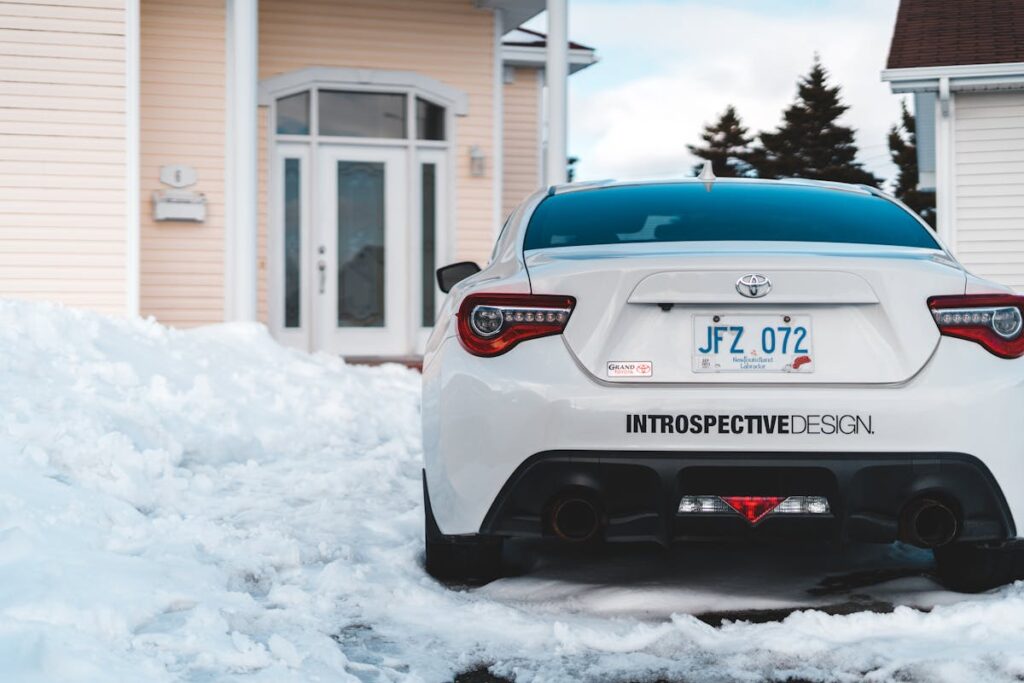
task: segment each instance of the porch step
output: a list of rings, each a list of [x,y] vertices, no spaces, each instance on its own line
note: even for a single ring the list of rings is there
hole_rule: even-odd
[[[377,366],[389,363],[397,363],[422,372],[422,356],[343,356],[346,363],[357,365]]]

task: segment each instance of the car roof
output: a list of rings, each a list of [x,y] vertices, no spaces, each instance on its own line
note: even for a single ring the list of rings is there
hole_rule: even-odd
[[[752,178],[717,178],[705,179],[694,177],[690,178],[620,180],[608,179],[551,185],[547,192],[548,196],[573,192],[593,191],[607,188],[652,185],[683,185],[704,184],[712,187],[717,184],[741,185],[745,184],[765,186],[792,186],[849,192],[867,195],[888,196],[880,190],[867,185],[801,178],[768,179]]]

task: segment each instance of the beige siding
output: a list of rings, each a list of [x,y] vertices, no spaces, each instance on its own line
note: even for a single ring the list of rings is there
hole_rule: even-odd
[[[0,1],[0,296],[52,300],[111,313],[124,313],[127,302],[125,187],[125,14],[121,0],[62,0],[58,5]]]
[[[141,168],[140,302],[143,315],[152,315],[166,324],[188,326],[224,320],[224,211],[225,143],[225,0],[142,0],[141,6],[140,125]],[[162,187],[158,179],[161,165],[186,164],[198,170],[198,184],[192,188],[207,195],[207,219],[204,224],[152,221],[151,192]]]
[[[1024,290],[1024,92],[1001,92],[997,93],[960,93],[955,96],[955,129],[954,133],[956,249],[959,258],[974,273]]]
[[[471,177],[469,170],[469,148],[476,144],[493,161],[493,13],[476,8],[471,0],[260,0],[260,77],[265,78],[311,66],[346,67],[417,71],[468,93],[469,114],[456,120],[456,258],[486,261],[493,241],[493,176],[490,167],[485,177]],[[261,180],[266,180],[265,151],[261,153]],[[264,225],[267,207],[265,200],[260,207]]]
[[[222,320],[224,301],[225,16],[223,0],[143,0],[141,15],[141,171],[142,175],[141,302],[143,314],[153,315],[165,323],[187,326]],[[485,260],[491,248],[493,184],[490,168],[486,178],[474,178],[469,175],[468,148],[478,144],[492,160],[492,13],[475,8],[471,0],[389,0],[262,0],[260,4],[260,78],[313,66],[359,67],[418,71],[467,92],[470,115],[456,119],[456,258]],[[150,194],[159,187],[159,167],[173,162],[195,166],[200,179],[195,189],[207,194],[209,219],[203,224],[153,222]],[[268,187],[266,111],[260,110],[258,315],[267,321],[267,205]]]
[[[531,68],[514,68],[513,81],[505,84],[503,92],[503,137],[504,143],[503,198],[503,217],[508,215],[515,206],[540,186],[540,103],[541,99],[540,80],[540,70]]]

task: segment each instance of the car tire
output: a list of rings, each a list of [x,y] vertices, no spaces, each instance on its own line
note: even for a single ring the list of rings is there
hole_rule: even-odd
[[[449,582],[470,583],[486,583],[501,576],[501,558],[503,538],[476,534],[448,536],[441,533],[433,514],[425,479],[423,483],[425,530],[425,567],[427,572],[436,579]]]
[[[935,549],[935,556],[939,579],[949,589],[960,592],[974,593],[989,590],[1024,578],[1024,540],[1013,540],[997,543],[957,543]]]

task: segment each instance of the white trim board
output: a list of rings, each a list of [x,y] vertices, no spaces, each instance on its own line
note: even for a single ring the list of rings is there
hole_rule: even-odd
[[[256,321],[258,317],[258,207],[259,195],[258,172],[258,110],[257,103],[258,43],[258,6],[255,0],[226,0],[226,110],[228,124],[225,137],[226,152],[224,317],[226,321]]]
[[[479,8],[486,9],[502,9],[505,13],[505,23],[510,27],[517,27],[544,11],[546,0],[475,0],[474,5]]]
[[[140,312],[140,250],[141,212],[140,129],[140,0],[126,0],[125,5],[125,179],[126,272],[126,297],[125,304],[127,316],[137,316]]]
[[[502,45],[501,50],[502,61],[505,65],[521,67],[533,67],[544,68],[546,64],[546,48],[520,45]],[[568,49],[569,75],[573,74],[598,62],[598,58],[594,51],[576,48]]]
[[[492,235],[496,239],[500,232],[502,223],[504,179],[504,103],[505,69],[502,59],[502,49],[501,40],[505,32],[504,21],[504,10],[497,8],[493,9],[492,77],[492,181]]]
[[[936,160],[935,183],[937,218],[937,230],[940,237],[952,252],[956,254],[957,246],[956,215],[955,122],[955,95],[948,94],[944,111],[942,106],[934,107],[935,127],[935,148]]]
[[[337,67],[310,67],[260,80],[258,99],[259,105],[269,105],[272,101],[285,94],[314,87],[322,88],[341,87],[354,85],[374,87],[385,89],[411,89],[426,94],[453,111],[456,115],[463,116],[468,115],[468,97],[465,92],[432,78],[415,72]]]
[[[1006,89],[1024,88],[1024,62],[940,66],[893,69],[886,69],[881,72],[881,81],[890,82],[893,93],[938,91],[941,78],[948,78],[951,91]]]

